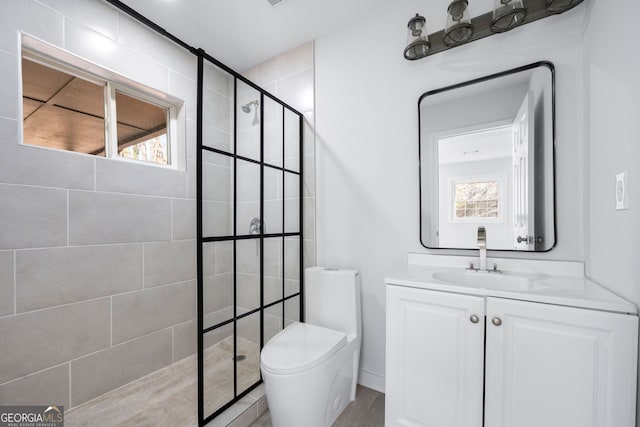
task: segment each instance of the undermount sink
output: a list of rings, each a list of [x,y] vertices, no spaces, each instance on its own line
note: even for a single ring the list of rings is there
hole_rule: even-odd
[[[433,273],[433,278],[440,281],[454,285],[495,290],[514,291],[532,291],[550,289],[550,286],[539,281],[540,277],[517,274],[493,272],[482,272],[471,270],[451,270],[449,271],[440,271]]]

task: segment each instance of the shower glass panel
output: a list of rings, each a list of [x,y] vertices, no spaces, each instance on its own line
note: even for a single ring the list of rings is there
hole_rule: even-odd
[[[284,132],[285,168],[293,171],[300,172],[302,167],[300,158],[302,151],[302,147],[301,140],[302,138],[300,117],[291,110],[285,109],[284,114]]]
[[[261,339],[261,312],[257,312],[237,320],[236,347],[236,374],[237,390],[239,394],[253,388],[255,384],[260,382],[261,378],[259,363],[260,359]]]
[[[285,200],[284,207],[284,231],[288,233],[295,233],[300,232],[300,209],[301,193],[299,175],[289,172],[284,172],[284,196]]]
[[[201,131],[202,129],[202,145],[213,148],[229,153],[233,153],[233,136],[232,138],[234,116],[233,113],[233,97],[234,79],[232,75],[209,63],[205,63],[203,69],[202,102],[203,100]]]
[[[283,171],[269,167],[264,167],[264,209],[265,227],[266,233],[272,234],[275,233],[282,233],[283,229]]]
[[[208,186],[203,189],[202,199],[203,231],[207,236],[227,236],[233,234],[234,202],[233,204],[234,184],[233,178],[234,174],[233,168],[234,163],[232,158],[214,152],[204,151],[202,157],[202,176],[204,182],[216,182],[216,186]]]
[[[219,324],[223,324],[233,319],[234,313],[234,291],[233,246],[234,242],[230,241],[213,242],[203,243],[203,323],[205,328],[209,328]]]
[[[267,342],[280,331],[283,329],[283,308],[282,304],[277,304],[265,308],[264,325],[264,341]]]
[[[265,98],[264,111],[264,158],[266,164],[283,167],[283,118],[284,110],[283,106],[268,98]]]
[[[262,230],[263,224],[267,221],[262,221],[260,212],[261,208],[261,168],[259,164],[238,159],[236,160],[237,170],[236,180],[237,190],[235,195],[236,203],[236,217],[237,223],[236,230],[238,234],[259,236]]]
[[[286,298],[296,293],[300,286],[300,278],[301,274],[300,263],[301,263],[300,256],[300,238],[296,236],[292,237],[286,237],[284,240],[284,264],[285,294]]]
[[[303,235],[302,228],[302,114],[199,50],[198,61],[197,207],[198,269],[198,397],[199,425],[203,426],[250,392],[262,382],[259,365],[260,351],[266,342],[287,325],[305,319],[301,305],[303,285],[302,268]]]
[[[262,108],[260,92],[242,81],[237,81],[237,98],[236,113],[237,121],[236,125],[237,131],[237,142],[236,155],[257,161],[260,161],[261,155],[261,116]]]
[[[264,304],[267,305],[282,300],[283,294],[283,239],[282,237],[264,238],[265,263],[264,280]]]
[[[233,325],[228,324],[205,334],[203,338],[205,348],[203,354],[204,373],[203,377],[204,385],[204,409],[206,413],[213,413],[221,408],[234,397],[234,392]]]
[[[236,312],[238,316],[260,308],[261,303],[260,298],[260,270],[261,248],[260,239],[251,239],[247,240],[237,240],[236,245]]]
[[[301,314],[300,305],[300,296],[296,294],[296,296],[290,298],[285,300],[284,309],[284,326],[286,327],[293,323],[300,321],[300,312]]]

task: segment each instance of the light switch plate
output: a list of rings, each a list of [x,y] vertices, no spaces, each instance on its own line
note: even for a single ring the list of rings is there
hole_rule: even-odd
[[[627,172],[623,172],[616,175],[616,210],[624,210],[628,209],[628,195],[627,176]]]

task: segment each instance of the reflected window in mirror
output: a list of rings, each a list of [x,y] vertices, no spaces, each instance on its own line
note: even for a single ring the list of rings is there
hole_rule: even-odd
[[[502,216],[499,208],[502,197],[501,184],[501,179],[491,177],[482,179],[457,179],[453,181],[454,197],[452,198],[454,203],[454,214],[452,220],[457,221],[467,220],[482,223],[492,220],[501,220]]]

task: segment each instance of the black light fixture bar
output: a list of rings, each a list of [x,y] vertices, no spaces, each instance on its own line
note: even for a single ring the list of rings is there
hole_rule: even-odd
[[[458,45],[448,46],[444,43],[445,29],[429,34],[428,38],[431,46],[425,57],[429,56],[460,46],[465,45],[472,42],[498,33],[491,31],[491,26],[493,18],[493,11],[491,11],[471,19],[471,23],[473,27],[473,34],[467,42]],[[523,22],[520,26],[554,15],[566,12],[568,9],[560,13],[548,12],[547,5],[548,0],[524,0],[524,5],[527,10],[527,15]]]

